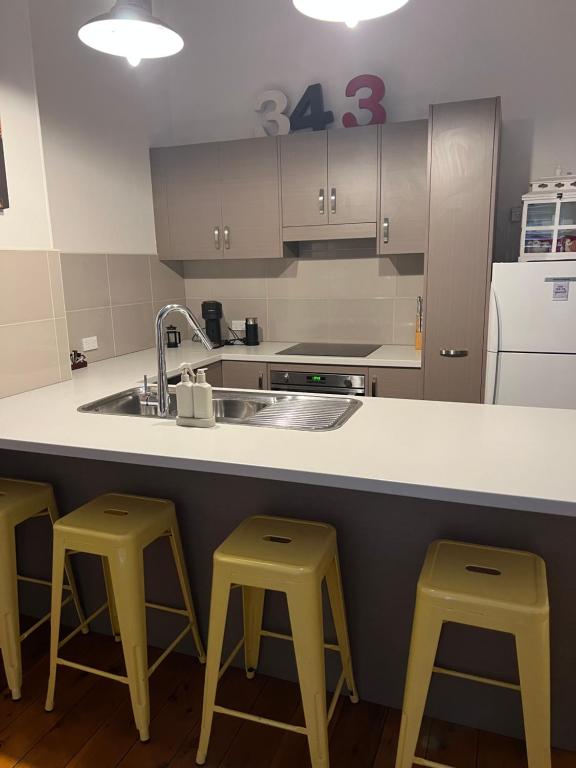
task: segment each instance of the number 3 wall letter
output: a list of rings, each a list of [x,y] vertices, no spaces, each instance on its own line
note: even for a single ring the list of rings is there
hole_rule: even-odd
[[[365,88],[370,90],[370,96],[359,99],[359,108],[370,110],[372,117],[368,124],[381,124],[386,123],[387,118],[387,114],[381,102],[385,94],[385,85],[382,79],[374,75],[364,74],[356,77],[351,80],[346,88],[346,97],[354,97],[361,89]],[[349,112],[343,115],[342,122],[346,128],[357,127],[359,124],[355,115]]]
[[[286,135],[290,133],[290,119],[284,112],[288,106],[288,100],[285,94],[278,90],[270,90],[264,92],[258,97],[255,108],[256,112],[262,113],[264,123],[276,123],[276,131],[268,131],[264,125],[258,126],[256,130],[256,136],[262,137],[272,135]],[[273,106],[270,110],[265,108],[269,105]]]

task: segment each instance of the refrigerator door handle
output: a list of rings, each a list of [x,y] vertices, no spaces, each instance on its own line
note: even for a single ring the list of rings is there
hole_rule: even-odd
[[[489,319],[487,345],[485,389],[484,396],[484,403],[491,404],[496,404],[496,397],[498,378],[498,373],[500,354],[500,317],[497,296],[492,285],[490,291]]]

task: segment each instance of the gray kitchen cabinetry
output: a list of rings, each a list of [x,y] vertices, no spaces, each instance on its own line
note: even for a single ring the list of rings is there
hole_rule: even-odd
[[[264,390],[269,388],[268,363],[264,362],[240,361],[222,361],[223,386],[227,388],[231,388],[257,390],[259,389]]]
[[[293,134],[280,137],[280,143],[283,237],[285,242],[308,240],[334,239],[376,236],[378,184],[378,126],[364,126],[352,129]]]
[[[423,399],[423,374],[421,369],[415,368],[369,368],[369,390],[368,394],[373,397],[383,397],[409,399]]]
[[[428,120],[383,124],[380,129],[380,186],[379,203],[380,217],[378,231],[378,253],[382,255],[391,255],[411,253],[424,253],[426,249],[427,182],[428,156]]]
[[[424,395],[426,399],[464,402],[481,402],[484,378],[488,299],[491,270],[499,141],[501,123],[499,98],[437,105],[431,107],[431,148],[429,175],[429,234],[427,256],[424,334]]]
[[[153,195],[159,255],[163,259],[184,260],[273,258],[283,256],[280,219],[280,191],[277,138],[272,137],[236,141],[151,149],[151,160]]]
[[[223,387],[223,371],[221,362],[217,362],[206,366],[206,374],[207,382],[214,387]]]

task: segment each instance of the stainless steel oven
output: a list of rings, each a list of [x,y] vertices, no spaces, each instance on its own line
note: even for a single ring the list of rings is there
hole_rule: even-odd
[[[366,396],[366,377],[362,374],[334,373],[320,373],[293,371],[272,370],[270,376],[271,391],[314,392],[332,394]]]

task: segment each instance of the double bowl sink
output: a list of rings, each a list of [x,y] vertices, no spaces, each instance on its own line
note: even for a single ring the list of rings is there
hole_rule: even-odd
[[[326,431],[340,428],[362,405],[356,398],[310,394],[213,389],[214,411],[218,423],[312,431]],[[79,412],[109,415],[120,415],[147,418],[158,418],[156,406],[147,402],[147,394],[143,388],[137,387],[99,399],[79,407]],[[176,397],[174,389],[169,387],[169,419],[176,419]]]

